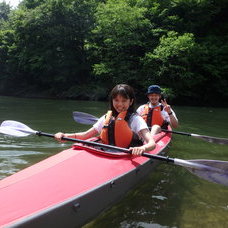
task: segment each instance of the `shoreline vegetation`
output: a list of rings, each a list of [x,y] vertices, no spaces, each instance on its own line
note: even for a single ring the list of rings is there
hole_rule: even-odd
[[[135,90],[138,102],[144,102],[146,88],[152,84],[158,84],[163,88],[163,92],[171,104],[179,105],[228,107],[228,80],[227,76],[228,62],[228,22],[227,18],[228,2],[224,0],[202,0],[86,0],[22,0],[17,8],[13,8],[4,1],[0,1],[0,95],[9,96],[83,100],[106,101],[108,93],[113,86],[120,83],[130,84]]]

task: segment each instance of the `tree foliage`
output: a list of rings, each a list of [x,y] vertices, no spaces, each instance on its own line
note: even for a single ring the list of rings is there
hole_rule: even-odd
[[[227,105],[228,92],[227,71],[228,63],[227,59],[228,47],[227,31],[228,27],[227,18],[228,2],[224,0],[89,0],[23,0],[17,9],[12,10],[5,2],[0,4],[0,94],[16,95],[36,95],[80,98],[87,99],[102,99],[116,83],[127,83],[135,87],[139,100],[144,97],[147,86],[154,83],[161,85],[168,95],[175,95],[174,101],[179,104],[210,105]]]
[[[130,5],[128,1],[122,0],[109,0],[105,3],[99,4],[95,15],[96,21],[96,26],[92,32],[93,38],[91,41],[91,48],[96,57],[96,62],[93,66],[93,73],[103,80],[112,81],[113,84],[124,82],[137,82],[137,77],[140,70],[138,66],[140,65],[140,59],[143,55],[145,51],[147,42],[145,35],[150,29],[151,26],[149,20],[144,17],[147,8],[137,6],[136,1],[130,1]]]
[[[4,1],[2,2],[0,2],[0,21],[4,20],[4,21],[8,20],[8,18],[10,11],[10,5],[9,5]]]
[[[91,18],[92,2],[89,1],[55,0],[44,1],[26,0],[19,9],[14,11],[9,21],[10,26],[13,30],[14,38],[13,42],[6,44],[8,50],[9,66],[13,72],[17,72],[14,76],[16,81],[22,86],[30,85],[32,89],[47,90],[54,95],[58,95],[62,96],[63,92],[69,88],[73,84],[85,83],[89,74],[89,68],[86,59],[86,54],[84,50],[84,44],[89,32],[93,21]]]

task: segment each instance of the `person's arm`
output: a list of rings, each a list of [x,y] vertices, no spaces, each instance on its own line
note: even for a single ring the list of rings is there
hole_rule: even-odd
[[[136,111],[136,114],[137,112],[140,116],[141,115],[144,109],[144,105],[142,105],[138,107]]]
[[[75,133],[64,133],[60,132],[55,134],[55,138],[59,141],[63,141],[60,139],[63,137],[75,138],[83,140],[85,140],[91,137],[93,137],[98,134],[99,134],[103,126],[104,118],[106,116],[102,116],[93,126],[93,127],[87,130],[87,131]]]
[[[55,137],[58,141],[62,141],[62,137],[76,138],[78,139],[85,140],[94,136],[98,133],[96,129],[93,127],[84,132],[72,133],[65,133],[59,132],[55,134]]]
[[[170,122],[171,127],[173,128],[177,128],[178,126],[178,120],[174,112],[171,108],[171,106],[167,104],[166,100],[165,99],[161,101],[162,105],[164,106],[164,110],[166,111],[169,116]]]
[[[170,120],[170,124],[172,128],[177,128],[178,126],[178,118],[177,120],[175,113],[174,115],[174,111],[172,111],[168,113],[169,115]]]
[[[140,155],[144,152],[153,150],[154,149],[156,145],[154,140],[150,133],[149,129],[143,129],[139,132],[141,136],[146,143],[146,144],[143,145],[139,147],[131,147],[129,148],[132,152],[133,155]]]

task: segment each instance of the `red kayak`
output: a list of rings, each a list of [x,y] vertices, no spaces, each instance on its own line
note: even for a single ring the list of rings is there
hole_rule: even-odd
[[[71,148],[63,151],[36,164],[10,176],[0,181],[0,227],[23,227],[34,228],[53,227],[57,228],[68,227],[79,227],[93,219],[103,210],[110,206],[119,199],[154,168],[159,161],[150,159],[145,157],[135,157],[131,155],[120,152],[109,151],[109,152],[99,149],[78,144],[74,144]],[[171,140],[171,133],[162,132],[156,136],[156,148],[149,154],[163,154]]]

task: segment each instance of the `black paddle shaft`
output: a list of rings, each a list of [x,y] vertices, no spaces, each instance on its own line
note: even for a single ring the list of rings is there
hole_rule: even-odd
[[[70,138],[64,137],[62,137],[62,140],[75,142],[79,143],[86,144],[94,146],[99,146],[105,148],[117,150],[126,153],[131,154],[131,151],[128,149],[115,146],[104,144],[99,143],[91,141],[87,141],[83,140]],[[174,159],[172,158],[162,156],[158,155],[155,155],[147,153],[143,153],[142,156],[147,157],[151,159],[161,160],[162,161],[166,161],[168,163],[174,163]],[[45,133],[37,130],[36,135],[41,136],[45,136],[54,138],[54,136],[53,134]]]
[[[193,136],[192,135],[191,133],[184,132],[174,131],[163,129],[162,130],[163,132],[172,133],[183,135],[189,136]]]
[[[144,153],[140,156],[142,156],[163,161],[167,163],[172,163],[176,165],[184,167],[194,174],[202,178],[211,182],[222,184],[228,186],[228,161],[206,160],[199,159],[197,160],[184,160],[176,158],[163,157],[163,156],[146,153]],[[39,136],[45,136],[54,138],[55,135],[38,131],[36,131],[21,123],[16,121],[12,121],[8,120],[3,122],[0,127],[0,133],[21,137],[26,136],[30,134],[35,134]],[[105,148],[109,148],[113,150],[115,149],[130,154],[131,152],[129,149],[108,145],[95,142],[64,137],[62,139],[66,141],[71,141],[80,143],[84,144],[93,145]],[[226,140],[228,145],[228,139],[214,138],[213,136],[213,140]],[[26,134],[18,134],[18,130],[20,133],[23,132]],[[200,135],[192,134],[192,135],[197,137]],[[207,136],[202,136],[205,137]]]

